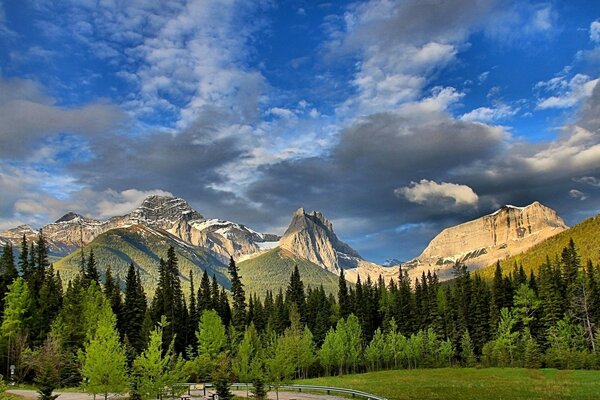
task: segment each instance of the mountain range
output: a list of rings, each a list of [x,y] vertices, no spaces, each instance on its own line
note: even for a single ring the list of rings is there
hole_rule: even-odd
[[[383,266],[363,259],[358,252],[338,238],[331,222],[321,212],[298,209],[293,213],[289,226],[282,236],[259,232],[244,225],[225,220],[206,218],[190,206],[184,199],[167,196],[149,196],[131,213],[106,220],[100,220],[69,213],[42,228],[55,267],[66,281],[77,272],[81,261],[81,246],[86,254],[93,248],[99,266],[110,266],[115,274],[124,278],[127,266],[132,262],[140,267],[142,280],[148,291],[152,292],[158,278],[158,262],[169,246],[174,246],[179,259],[182,279],[187,280],[191,273],[198,277],[205,270],[211,275],[215,275],[222,285],[229,287],[226,266],[230,256],[238,261],[244,281],[251,291],[261,293],[268,288],[274,290],[284,288],[294,265],[299,267],[307,285],[312,286],[323,285],[327,292],[335,292],[339,274],[343,269],[347,280],[355,282],[360,278],[378,279],[381,274],[386,280],[397,276],[401,267],[413,278],[429,270],[436,272],[442,280],[450,278],[453,263],[457,261],[464,262],[472,271],[523,252],[568,228],[555,211],[536,202],[525,207],[505,206],[491,214],[445,229],[432,240],[418,258],[402,263],[393,260]],[[0,233],[0,244],[8,242],[17,250],[23,236],[32,241],[39,232],[24,225]]]

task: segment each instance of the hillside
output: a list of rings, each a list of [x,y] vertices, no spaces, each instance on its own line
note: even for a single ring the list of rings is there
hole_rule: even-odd
[[[246,288],[247,293],[256,293],[260,296],[268,290],[276,292],[281,288],[285,290],[295,265],[297,265],[306,289],[309,287],[317,287],[322,284],[327,293],[337,293],[338,285],[338,276],[311,262],[299,257],[295,256],[288,251],[279,248],[275,248],[254,258],[239,263],[240,273],[244,284]]]
[[[501,261],[502,270],[506,273],[511,272],[515,263],[522,264],[528,275],[532,270],[537,271],[541,264],[545,262],[547,255],[552,260],[561,254],[562,250],[568,243],[571,238],[573,239],[583,264],[590,258],[595,264],[600,262],[600,216],[596,216],[585,220],[569,229],[549,238],[526,251]],[[478,271],[483,277],[492,277],[495,269],[495,263]]]
[[[230,284],[228,279],[226,267],[215,257],[198,247],[186,244],[166,232],[139,225],[135,225],[130,227],[114,229],[100,235],[83,247],[87,257],[90,249],[93,249],[97,264],[103,278],[106,266],[111,266],[114,276],[118,275],[122,278],[126,277],[127,268],[131,262],[140,267],[142,281],[147,293],[152,293],[158,281],[158,268],[160,257],[165,258],[169,246],[174,246],[179,262],[179,266],[184,283],[184,290],[189,290],[188,281],[189,271],[193,270],[198,283],[202,273],[206,269],[210,275],[215,274],[220,284],[228,288]],[[78,271],[80,263],[80,251],[77,250],[55,263],[55,268],[60,271],[62,277],[65,282],[73,277]]]

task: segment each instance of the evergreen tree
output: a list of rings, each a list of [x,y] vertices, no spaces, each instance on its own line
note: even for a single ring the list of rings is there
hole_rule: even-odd
[[[104,289],[104,293],[110,304],[111,308],[117,319],[117,328],[123,338],[123,299],[122,299],[120,286],[118,280],[115,281],[112,275],[112,271],[110,265],[106,270],[105,274]]]
[[[167,322],[165,317],[163,317],[156,328],[151,332],[148,347],[133,361],[133,369],[136,392],[143,400],[152,400],[166,396],[173,396],[173,385],[185,379],[184,368],[184,362],[181,357],[176,355],[173,347],[173,342],[167,347],[167,351],[163,353],[163,332],[164,326]],[[165,392],[165,388],[172,389]]]
[[[222,286],[219,298],[219,302],[218,306],[219,314],[227,327],[232,321],[232,312],[227,295],[224,288]]]
[[[232,257],[231,256],[228,271],[231,278],[231,291],[233,300],[232,315],[232,323],[234,327],[238,332],[242,332],[245,328],[247,316],[246,313],[246,305],[245,292],[239,274],[239,269],[236,265]]]
[[[94,249],[90,248],[89,254],[86,266],[86,272],[85,274],[87,282],[95,282],[99,287],[100,283],[100,278],[95,259],[93,250]]]
[[[128,386],[128,379],[127,375],[125,350],[119,341],[119,335],[116,328],[116,318],[109,305],[105,302],[101,310],[99,315],[96,329],[92,339],[86,347],[83,356],[82,375],[88,379],[86,387],[88,391],[94,395],[100,393],[104,395],[104,399],[107,399],[109,393],[120,393],[126,390]]]
[[[4,310],[4,298],[8,290],[8,286],[18,277],[18,272],[15,265],[13,250],[12,246],[6,243],[3,248],[2,254],[0,257],[0,310]]]
[[[209,276],[206,270],[204,270],[201,280],[200,285],[197,296],[197,309],[198,319],[202,312],[210,309],[214,309],[213,298]],[[216,282],[216,276],[215,278],[215,284]]]
[[[199,320],[199,315],[197,310],[196,295],[194,284],[194,279],[193,270],[190,270],[190,274],[189,278],[190,282],[189,313],[189,321],[187,325],[186,332],[194,332],[198,324]],[[188,335],[188,345],[195,349],[196,345],[196,340],[194,335]]]
[[[218,311],[220,311],[221,298],[219,285],[215,274],[213,274],[211,284],[211,288],[210,292],[211,294],[210,298],[212,301],[212,305],[206,309],[212,309]],[[207,298],[208,300],[208,295]]]
[[[290,279],[286,292],[286,303],[290,304],[294,304],[300,315],[301,319],[305,324],[306,320],[306,296],[304,290],[304,285],[301,279],[297,264],[295,265],[292,273]]]
[[[147,306],[147,302],[138,272],[131,262],[128,271],[125,286],[125,295],[123,307],[123,331],[124,335],[127,339],[128,343],[134,350],[133,354],[136,355],[141,353],[145,346],[145,338],[143,334],[143,325],[146,313]]]
[[[346,318],[350,315],[351,311],[351,302],[350,302],[348,290],[343,268],[340,268],[340,274],[338,284],[338,294],[339,314],[340,318]]]
[[[27,280],[31,273],[29,262],[29,251],[27,239],[24,233],[23,235],[20,250],[18,266],[25,280]]]

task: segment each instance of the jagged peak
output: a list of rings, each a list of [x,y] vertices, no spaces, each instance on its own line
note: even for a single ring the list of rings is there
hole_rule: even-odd
[[[83,216],[74,212],[69,212],[67,213],[55,221],[55,223],[66,222],[71,221],[78,218],[83,219]]]
[[[538,201],[537,200],[526,206],[517,206],[509,204],[504,205],[497,210],[490,214],[487,215],[489,216],[493,216],[503,211],[507,211],[509,212],[512,210],[517,211],[521,211],[521,212],[527,209],[534,208],[541,208],[551,210],[553,210],[546,206],[545,206]]]

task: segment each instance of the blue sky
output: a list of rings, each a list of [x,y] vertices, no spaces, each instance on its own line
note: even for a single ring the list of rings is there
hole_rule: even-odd
[[[600,212],[600,85],[600,5],[594,1],[496,1],[492,0],[327,2],[323,1],[107,1],[4,1],[0,2],[0,226],[1,230],[26,222],[39,227],[70,211],[103,218],[129,211],[150,193],[169,193],[186,198],[204,216],[233,219],[258,229],[282,233],[296,207],[321,210],[332,220],[339,235],[367,258],[379,262],[391,257],[406,259],[416,256],[441,228],[488,213],[504,204],[526,205],[536,200],[556,209],[570,225]]]

